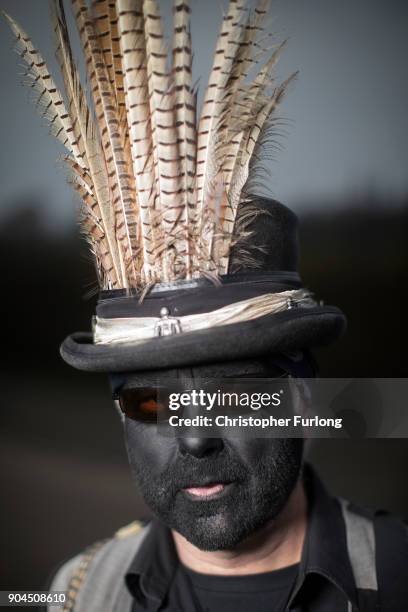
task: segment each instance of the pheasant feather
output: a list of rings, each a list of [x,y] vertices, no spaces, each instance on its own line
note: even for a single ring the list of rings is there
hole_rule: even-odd
[[[143,276],[148,283],[155,279],[160,277],[160,268],[156,261],[155,250],[158,240],[156,224],[154,221],[156,200],[155,195],[156,183],[155,170],[152,151],[152,133],[147,75],[146,43],[145,39],[142,1],[138,2],[131,0],[117,0],[118,20],[118,25],[120,36],[120,47],[123,64],[123,78],[126,101],[127,118],[132,155],[133,170],[135,178],[138,196],[140,215],[141,237],[143,256]]]
[[[17,48],[21,57],[27,65],[27,71],[26,76],[29,80],[28,84],[37,91],[38,95],[37,102],[41,107],[43,111],[43,115],[49,120],[52,132],[72,154],[78,163],[83,166],[82,156],[76,139],[70,115],[68,113],[61,95],[40,53],[36,50],[27,34],[20,27],[7,13],[3,12],[17,40]]]
[[[85,56],[97,118],[100,130],[102,145],[105,150],[105,156],[110,186],[112,202],[116,223],[116,234],[118,241],[123,287],[128,287],[130,283],[138,283],[138,277],[135,259],[138,255],[134,250],[137,233],[135,195],[131,190],[127,164],[120,136],[120,126],[109,76],[109,72],[104,60],[104,55],[99,43],[94,23],[84,0],[72,0],[75,15]]]
[[[244,7],[239,0],[230,0],[228,12],[224,17],[216,48],[214,60],[207,87],[198,127],[197,148],[196,186],[197,196],[197,223],[202,226],[201,219],[203,214],[206,194],[217,172],[214,156],[217,133],[216,129],[221,119],[220,104],[225,89],[225,65],[230,61],[228,53],[233,48],[235,36],[239,30],[239,23],[243,15]]]
[[[190,239],[189,230],[195,219],[195,211],[196,205],[194,189],[194,185],[196,158],[196,96],[193,91],[192,80],[192,57],[190,27],[190,7],[187,0],[174,0],[174,25],[172,70],[175,105],[175,116],[180,167],[181,189],[180,198],[183,204],[187,251],[186,256],[186,278],[190,278],[192,273],[194,241]]]
[[[109,183],[102,152],[102,148],[96,133],[96,127],[88,105],[72,55],[63,2],[59,0],[54,5],[55,19],[55,30],[57,42],[57,57],[59,61],[71,112],[75,118],[75,128],[78,142],[83,144],[83,155],[93,184],[92,191],[98,202],[101,216],[115,269],[115,279],[120,278],[120,262],[118,249],[115,236],[115,221],[111,203]],[[117,280],[111,284],[116,287],[118,284]]]

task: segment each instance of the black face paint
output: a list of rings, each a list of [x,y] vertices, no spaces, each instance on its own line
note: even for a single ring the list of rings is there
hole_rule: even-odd
[[[246,537],[277,516],[285,505],[299,477],[302,460],[302,439],[292,439],[188,438],[165,437],[158,434],[156,424],[137,421],[125,418],[125,436],[130,464],[140,490],[146,502],[155,514],[166,524],[177,531],[198,548],[205,550],[220,550],[233,548]],[[277,375],[276,368],[265,362],[253,362],[245,364],[243,376],[273,377]],[[204,486],[219,482],[225,485],[222,491],[208,499],[194,497],[184,490],[190,487]],[[184,369],[179,375],[192,378],[219,377],[220,370],[207,368]]]

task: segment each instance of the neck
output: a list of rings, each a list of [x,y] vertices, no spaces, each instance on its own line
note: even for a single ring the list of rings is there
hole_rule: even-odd
[[[246,575],[274,571],[298,563],[301,557],[306,530],[307,518],[307,503],[303,485],[299,480],[285,507],[278,517],[247,538],[232,550],[206,551],[198,549],[177,532],[173,530],[173,535],[178,556],[183,565],[199,573],[214,575]]]

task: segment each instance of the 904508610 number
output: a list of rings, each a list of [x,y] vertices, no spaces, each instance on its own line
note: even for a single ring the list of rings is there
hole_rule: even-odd
[[[67,599],[67,593],[62,591],[0,591],[0,606],[31,606],[36,605],[59,606],[63,605]]]

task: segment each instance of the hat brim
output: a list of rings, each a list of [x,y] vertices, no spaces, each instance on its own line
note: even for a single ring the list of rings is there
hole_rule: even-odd
[[[326,345],[337,339],[345,330],[346,320],[343,314],[338,308],[329,306],[318,306],[311,308],[299,308],[257,318],[243,323],[220,326],[198,331],[157,338],[138,344],[127,343],[103,345],[93,343],[92,334],[78,332],[67,337],[60,347],[61,356],[68,364],[80,370],[92,372],[132,372],[163,369],[250,358],[264,354]]]

